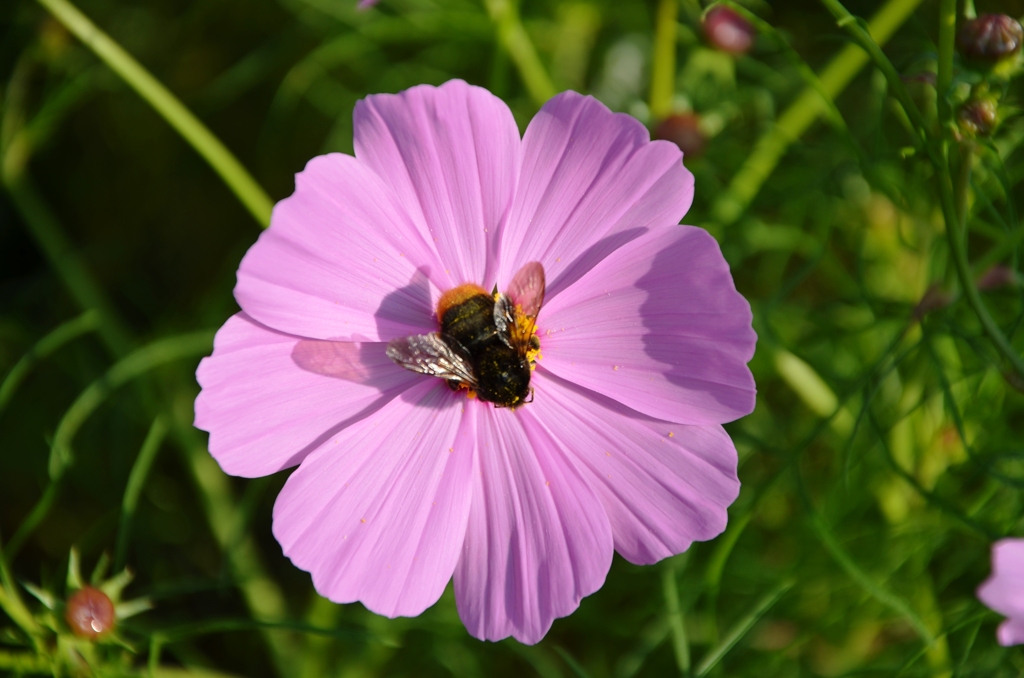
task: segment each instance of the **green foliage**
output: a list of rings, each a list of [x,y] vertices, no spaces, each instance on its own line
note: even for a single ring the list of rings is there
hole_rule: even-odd
[[[1008,65],[995,74],[977,70],[952,51],[957,4],[951,0],[724,2],[751,20],[759,33],[753,51],[738,56],[716,51],[703,38],[699,0],[387,0],[362,13],[354,0],[79,0],[77,16],[63,0],[0,2],[0,532],[8,541],[0,561],[0,673],[5,675],[192,676],[665,676],[1016,676],[1024,672],[1024,651],[995,644],[997,617],[976,600],[994,539],[1024,534],[1024,296],[1018,204],[1024,176],[1022,81]],[[283,558],[270,533],[270,510],[286,473],[256,481],[223,476],[191,422],[195,366],[214,329],[236,309],[230,294],[237,262],[258,234],[268,202],[290,194],[293,174],[318,152],[352,152],[352,106],[362,96],[455,77],[485,86],[507,101],[523,127],[549,92],[575,87],[656,128],[665,113],[695,113],[708,144],[685,162],[697,178],[697,197],[687,220],[715,234],[753,311],[760,344],[751,365],[760,390],[755,413],[727,427],[740,449],[742,490],[724,534],[658,566],[640,568],[616,558],[605,586],[535,646],[475,641],[459,623],[451,589],[420,618],[390,620],[318,598],[307,577]],[[122,608],[115,643],[73,640],[57,611],[79,582],[77,552],[102,581],[106,553],[136,573],[124,596],[151,605]],[[1021,0],[976,0],[979,12],[1024,13]]]

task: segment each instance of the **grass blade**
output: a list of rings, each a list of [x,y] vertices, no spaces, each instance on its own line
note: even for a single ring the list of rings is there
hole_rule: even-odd
[[[712,648],[696,668],[695,676],[699,677],[707,675],[741,639],[745,636],[754,625],[796,582],[787,580],[779,584],[761,599],[750,612],[736,623],[716,646]]]
[[[130,473],[123,498],[115,555],[114,571],[119,571],[124,567],[130,526],[137,506],[138,500],[158,451],[167,433],[168,425],[163,415],[159,415],[153,421]]]

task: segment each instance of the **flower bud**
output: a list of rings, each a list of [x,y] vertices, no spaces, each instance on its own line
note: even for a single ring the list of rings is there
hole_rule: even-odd
[[[913,316],[915,320],[920,320],[926,315],[930,313],[947,307],[952,301],[952,296],[946,291],[942,287],[938,282],[929,287],[922,298],[913,310]]]
[[[977,279],[976,284],[978,289],[984,291],[997,289],[1010,286],[1016,284],[1017,280],[1017,275],[1013,269],[1003,264],[997,264],[989,269]]]
[[[67,601],[65,613],[65,620],[74,634],[79,637],[92,640],[103,636],[112,631],[115,625],[115,608],[109,597],[99,589],[87,585],[73,594]]]
[[[957,111],[957,123],[963,133],[968,137],[987,136],[993,132],[998,124],[998,105],[992,98],[985,97],[967,100]]]
[[[655,130],[655,138],[671,141],[677,145],[686,157],[696,157],[702,153],[708,140],[699,127],[699,117],[691,112],[685,114],[673,114],[662,121]]]
[[[703,24],[704,32],[710,44],[720,50],[734,54],[742,54],[747,52],[753,45],[755,34],[753,26],[745,19],[733,10],[723,6],[715,6],[706,13]]]
[[[999,14],[984,14],[974,19],[966,21],[957,35],[957,43],[962,55],[968,59],[983,64],[993,65],[1020,52],[1024,33],[1021,24],[1011,17]]]

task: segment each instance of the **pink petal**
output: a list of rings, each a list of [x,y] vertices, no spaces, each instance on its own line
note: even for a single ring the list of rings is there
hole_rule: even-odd
[[[687,426],[646,418],[608,398],[575,386],[538,369],[534,377],[535,399],[530,411],[553,438],[562,442],[575,465],[600,498],[611,523],[616,551],[635,564],[649,564],[686,550],[692,542],[712,539],[726,529],[728,506],[737,498],[740,485],[737,475],[737,453],[730,438],[720,426]]]
[[[539,261],[546,270],[549,300],[614,250],[647,228],[678,224],[693,200],[693,176],[682,166],[680,150],[673,142],[650,141],[646,128],[629,115],[615,114],[595,99],[567,91],[551,99],[532,120],[524,136],[522,173],[512,212],[503,235],[501,268],[497,282],[502,289],[522,265],[533,260]]]
[[[474,438],[461,413],[466,398],[450,392],[440,380],[421,378],[420,382],[380,411],[342,431],[313,454],[289,478],[274,507],[273,532],[288,557],[298,567],[311,572],[316,591],[335,602],[361,601],[368,609],[388,617],[418,615],[440,597],[458,561],[469,513],[474,459]]]
[[[1024,619],[1024,539],[1008,538],[995,543],[992,548],[992,573],[989,579],[980,586],[977,593],[980,600],[990,608],[1008,617]]]
[[[478,472],[473,475],[473,502],[462,555],[455,573],[455,592],[459,613],[469,633],[481,639],[497,640],[511,635],[525,644],[537,643],[546,633],[555,618],[567,615],[577,608],[581,599],[600,588],[610,566],[613,548],[612,535],[603,506],[557,444],[530,415],[531,405],[515,411],[484,405],[466,408],[475,417]]]
[[[425,243],[393,192],[368,167],[348,155],[335,154],[313,158],[296,178],[296,192],[276,205],[270,226],[242,259],[234,295],[244,311],[258,321],[277,330],[316,339],[382,341],[408,333],[424,333],[436,329],[432,316],[432,300],[437,298],[436,281],[447,279],[434,251]]]
[[[394,190],[427,241],[433,243],[450,274],[450,287],[470,281],[491,288],[497,240],[514,193],[520,162],[520,139],[518,129],[506,104],[485,90],[455,79],[439,87],[421,85],[397,94],[372,95],[357,103],[354,115],[355,156],[375,170]]]
[[[239,313],[229,319],[216,335],[213,355],[202,360],[196,374],[202,390],[195,402],[195,426],[210,432],[209,450],[227,474],[249,477],[263,476],[299,463],[330,433],[367,415],[416,382],[416,375],[396,367],[385,355],[385,343],[344,343],[308,340],[274,331]]]
[[[655,229],[616,251],[541,310],[538,325],[540,332],[543,368],[563,378],[602,394],[649,416],[679,423],[700,425],[724,423],[748,414],[754,408],[755,384],[746,363],[752,356],[756,341],[749,304],[735,289],[728,267],[714,239],[700,228],[677,226]]]
[[[1008,646],[1024,644],[1024,619],[1008,619],[999,626],[997,632],[997,639],[1000,644],[1004,646]]]

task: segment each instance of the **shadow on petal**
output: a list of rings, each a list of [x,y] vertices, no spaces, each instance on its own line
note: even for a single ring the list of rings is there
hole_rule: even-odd
[[[734,418],[748,414],[754,407],[754,382],[747,364],[753,354],[756,340],[749,303],[736,290],[729,267],[712,237],[704,230],[693,228],[687,235],[670,244],[655,255],[648,272],[637,280],[636,287],[648,293],[648,297],[640,306],[640,316],[646,331],[643,337],[645,353],[654,360],[669,366],[664,375],[668,382],[695,392],[720,405],[722,410],[735,413]]]
[[[577,281],[604,259],[615,251],[648,231],[648,228],[633,228],[607,236],[589,247],[564,268],[563,272],[552,282],[548,286],[546,293],[547,298],[550,299]]]

